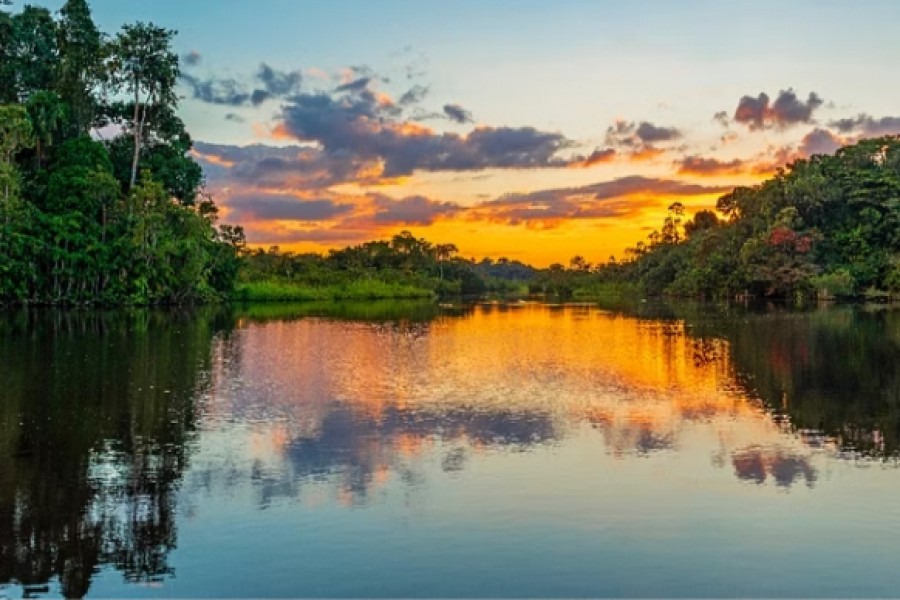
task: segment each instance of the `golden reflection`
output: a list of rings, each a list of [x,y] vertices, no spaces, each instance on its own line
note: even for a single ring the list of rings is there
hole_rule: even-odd
[[[456,448],[441,460],[445,471],[460,470],[467,457],[506,448],[527,449],[582,435],[601,436],[606,455],[619,458],[663,451],[705,452],[707,461],[733,470],[738,479],[761,483],[771,477],[779,484],[799,478],[816,479],[802,438],[787,431],[737,385],[726,340],[692,337],[681,322],[643,320],[605,312],[589,306],[479,305],[463,316],[445,316],[430,322],[365,323],[314,319],[244,324],[240,330],[239,356],[220,355],[215,380],[236,379],[241,385],[217,389],[233,414],[264,414],[257,440],[250,450],[266,461],[287,456],[295,475],[330,473],[341,479],[342,502],[364,496],[386,483],[401,464],[414,463],[450,445]]]

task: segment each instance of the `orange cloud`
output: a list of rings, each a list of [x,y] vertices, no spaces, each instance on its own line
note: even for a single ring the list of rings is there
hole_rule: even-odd
[[[611,148],[600,149],[598,148],[582,161],[570,163],[569,168],[588,168],[599,164],[608,163],[614,161],[616,157],[616,153],[615,149]]]
[[[646,162],[654,160],[658,157],[665,153],[665,150],[651,145],[645,145],[628,155],[630,160],[637,162]]]

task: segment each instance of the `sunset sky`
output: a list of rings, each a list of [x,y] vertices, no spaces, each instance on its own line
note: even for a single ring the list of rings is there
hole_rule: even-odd
[[[143,20],[179,30],[175,45],[182,58],[181,113],[196,142],[196,157],[205,169],[210,192],[223,209],[223,221],[243,224],[250,244],[311,252],[387,237],[405,228],[434,242],[455,242],[464,257],[505,256],[543,266],[581,254],[591,261],[604,261],[658,228],[669,204],[680,200],[691,214],[736,185],[759,182],[784,163],[864,137],[900,132],[900,81],[898,77],[900,2],[739,2],[465,1],[448,3],[254,0],[217,2],[92,0],[93,15],[102,29],[112,34],[123,23]]]

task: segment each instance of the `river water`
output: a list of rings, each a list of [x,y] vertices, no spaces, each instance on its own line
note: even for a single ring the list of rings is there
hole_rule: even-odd
[[[363,304],[258,306],[190,311],[25,311],[0,314],[0,595],[125,597],[444,596],[897,596],[900,591],[900,310],[881,307],[834,307],[803,311],[644,304],[624,307],[522,303],[451,306],[388,302]]]

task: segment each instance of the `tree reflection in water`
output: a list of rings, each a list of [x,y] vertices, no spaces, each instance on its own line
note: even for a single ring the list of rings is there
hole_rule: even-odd
[[[236,312],[20,312],[0,318],[0,583],[16,582],[37,591],[56,580],[65,596],[84,596],[97,569],[110,565],[131,582],[156,582],[174,573],[168,559],[177,542],[177,501],[194,501],[194,492],[251,484],[263,509],[277,498],[295,498],[305,486],[325,485],[355,506],[373,501],[372,491],[392,475],[408,486],[421,485],[428,467],[454,478],[485,453],[521,452],[550,447],[589,431],[595,448],[616,459],[679,452],[691,428],[719,429],[721,446],[712,450],[713,463],[749,484],[814,487],[820,479],[816,455],[896,462],[900,430],[900,311],[840,308],[807,313],[649,305],[603,311],[593,307],[483,306],[452,308],[375,303],[362,307],[351,305],[237,308]],[[274,448],[274,463],[255,457],[251,464],[211,460],[196,465],[201,436],[245,434],[257,428]],[[756,424],[739,436],[733,423]]]
[[[199,418],[197,399],[206,393],[213,322],[207,316],[187,313],[136,313],[22,312],[0,322],[0,522],[0,582],[16,581],[27,587],[57,579],[65,597],[81,597],[87,592],[92,576],[100,565],[113,565],[130,581],[152,581],[171,572],[166,558],[176,542],[174,514],[176,493],[190,455]]]

